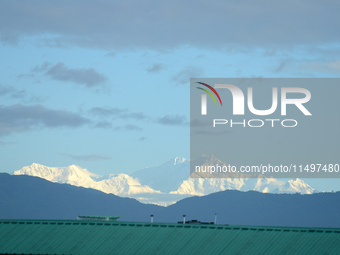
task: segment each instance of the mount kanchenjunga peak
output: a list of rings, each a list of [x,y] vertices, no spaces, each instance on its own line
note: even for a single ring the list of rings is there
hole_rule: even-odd
[[[90,172],[87,170],[75,165],[71,165],[67,167],[49,167],[34,163],[32,165],[24,167],[19,170],[14,172],[14,175],[27,175],[39,177],[47,180],[53,182],[62,183],[66,183],[72,185],[81,187],[97,189],[106,193],[110,193],[121,196],[127,196],[135,194],[144,193],[161,193],[147,186],[144,186],[139,183],[139,181],[125,174],[109,175],[107,179],[104,179],[100,176]]]

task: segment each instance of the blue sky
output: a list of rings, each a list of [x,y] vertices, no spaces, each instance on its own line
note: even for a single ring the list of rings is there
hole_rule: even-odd
[[[74,163],[99,174],[118,173],[129,173],[147,166],[156,166],[176,156],[189,157],[189,77],[340,77],[340,5],[338,1],[227,1],[13,1],[0,1],[0,148],[1,172],[12,172],[34,162],[50,166],[66,166]],[[337,180],[312,180],[319,187],[340,190]]]

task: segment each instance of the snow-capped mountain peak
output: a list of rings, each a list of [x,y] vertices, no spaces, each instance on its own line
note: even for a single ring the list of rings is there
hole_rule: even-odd
[[[135,198],[140,201],[146,203],[154,203],[164,205],[169,205],[183,198],[195,195],[207,195],[215,192],[227,190],[236,190],[245,191],[252,190],[267,193],[295,193],[310,194],[316,191],[301,179],[288,180],[269,178],[259,175],[254,178],[244,178],[244,176],[237,176],[230,178],[204,178],[204,176],[197,176],[201,178],[189,178],[189,174],[190,160],[181,157],[177,157],[157,167],[153,167],[137,171],[131,175],[123,174],[111,174],[103,176],[97,175],[77,165],[71,165],[67,167],[49,167],[34,163],[19,170],[14,172],[15,175],[29,175],[43,178],[52,182],[65,183],[77,186],[96,189],[104,192],[122,196]],[[225,164],[213,156],[208,156],[204,155],[200,158],[194,161],[203,165],[213,164],[217,162],[221,165]]]
[[[184,161],[188,161],[184,158],[180,157],[176,157],[174,160],[174,165],[177,165],[186,162]]]
[[[19,170],[14,172],[14,175],[27,175],[39,177],[47,180],[53,182],[63,183],[67,183],[72,185],[77,186],[96,189],[102,191],[106,193],[110,193],[121,196],[127,196],[132,194],[147,193],[160,193],[160,191],[157,191],[145,185],[141,185],[137,180],[125,174],[114,175],[110,175],[108,179],[102,179],[101,176],[95,174],[88,171],[88,170],[76,165],[71,165],[67,167],[49,167],[34,163],[32,165],[24,167]]]

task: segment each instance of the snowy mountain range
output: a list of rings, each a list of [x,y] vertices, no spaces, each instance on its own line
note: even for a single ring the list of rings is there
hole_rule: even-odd
[[[134,198],[144,203],[151,203],[166,206],[174,203],[184,198],[192,196],[201,196],[225,190],[236,190],[245,191],[252,190],[264,193],[292,193],[311,194],[316,191],[303,181],[299,179],[291,180],[279,180],[262,176],[255,178],[189,178],[189,161],[183,158],[177,157],[157,167],[145,168],[130,175],[124,174],[102,176],[92,173],[87,170],[75,165],[71,165],[67,167],[49,167],[34,163],[19,170],[14,172],[14,175],[26,175],[39,177],[52,182],[61,183],[65,183],[80,187],[96,189],[106,193],[111,193],[123,197],[127,197]],[[202,156],[202,162],[213,161],[218,160],[213,157]]]

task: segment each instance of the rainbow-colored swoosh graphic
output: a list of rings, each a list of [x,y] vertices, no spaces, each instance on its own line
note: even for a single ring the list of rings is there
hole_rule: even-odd
[[[198,83],[205,86],[211,90],[218,98],[221,105],[222,107],[222,102],[220,97],[216,90],[211,86],[207,84],[200,82],[196,82]],[[215,104],[216,105],[217,105],[216,101],[212,93],[206,89],[199,87],[197,87],[197,88],[202,90],[206,92],[213,100]]]

